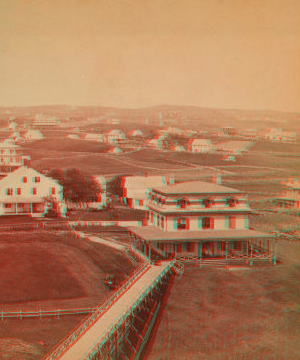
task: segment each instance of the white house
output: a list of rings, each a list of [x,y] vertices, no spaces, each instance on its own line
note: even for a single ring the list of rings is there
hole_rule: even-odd
[[[145,210],[147,209],[146,205],[148,197],[149,192],[153,186],[159,186],[166,185],[174,183],[174,176],[166,176],[154,175],[152,176],[129,176],[123,177],[122,182],[122,187],[123,191],[122,202],[130,207],[134,209],[138,209]]]
[[[156,149],[161,149],[159,150],[163,149],[163,141],[159,139],[155,138],[156,139],[151,139],[146,141],[146,145],[151,148]]]
[[[126,139],[126,135],[120,130],[111,130],[104,134],[104,141],[108,143],[124,143]]]
[[[196,153],[206,153],[210,152],[214,150],[213,144],[211,143],[210,139],[190,139],[188,143],[188,151]]]
[[[120,148],[116,147],[113,147],[109,149],[108,152],[109,153],[118,154],[122,153],[122,150]]]
[[[45,126],[49,127],[54,126],[58,126],[60,123],[59,118],[54,116],[48,116],[41,113],[42,114],[36,114],[36,115],[32,122],[34,126]]]
[[[129,132],[128,135],[128,136],[133,137],[141,137],[139,138],[143,137],[143,134],[141,130],[133,130]]]
[[[51,197],[57,202],[59,214],[61,216],[65,216],[66,210],[65,204],[62,197],[63,189],[61,185],[55,180],[39,173],[39,172],[26,166],[22,166],[12,172],[0,180],[0,214],[3,215],[22,214],[43,215],[47,207],[47,203],[44,198]]]
[[[24,138],[27,140],[36,140],[43,139],[43,135],[42,134],[39,130],[35,130],[31,129],[32,130],[28,130],[24,135]]]
[[[290,179],[288,180],[283,183],[285,187],[280,197],[278,197],[274,198],[275,202],[275,203],[278,207],[285,208],[298,209],[299,212],[300,206],[300,179]]]
[[[103,142],[104,138],[104,135],[102,134],[92,133],[88,133],[84,135],[83,139],[85,140],[89,140],[94,141]]]
[[[8,126],[9,131],[10,130],[14,130],[12,131],[16,130],[17,126],[18,128],[18,124],[16,122],[12,121]]]

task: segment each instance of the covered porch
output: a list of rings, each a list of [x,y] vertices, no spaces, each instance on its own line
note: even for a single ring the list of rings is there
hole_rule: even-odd
[[[182,261],[193,261],[204,262],[207,260],[221,260],[227,262],[233,263],[238,261],[242,261],[250,265],[259,261],[269,262],[275,265],[277,260],[277,246],[270,234],[264,234],[264,236],[252,238],[241,238],[203,239],[166,239],[148,240],[143,237],[131,232],[131,242],[134,248],[138,250],[149,259],[176,259]]]
[[[41,202],[22,202],[20,203],[2,203],[1,206],[1,215],[26,214],[44,213],[44,204]]]

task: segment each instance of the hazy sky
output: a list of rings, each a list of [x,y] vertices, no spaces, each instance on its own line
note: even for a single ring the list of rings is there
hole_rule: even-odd
[[[300,111],[300,0],[0,0],[0,106],[50,104],[95,105],[126,107],[138,107],[162,104],[198,105],[207,107],[265,109]]]

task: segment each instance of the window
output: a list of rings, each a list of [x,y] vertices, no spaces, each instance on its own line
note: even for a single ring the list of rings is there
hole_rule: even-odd
[[[6,191],[6,195],[13,195],[13,189],[11,188],[7,188]]]
[[[186,220],[185,218],[180,218],[178,219],[177,220],[177,229],[180,230],[182,229],[186,229],[187,225]]]
[[[213,229],[214,227],[214,219],[209,217],[203,217],[202,220],[202,229],[206,230],[207,229]]]
[[[187,204],[187,200],[183,198],[179,199],[177,201],[177,206],[181,208],[185,208]]]
[[[232,198],[228,198],[226,201],[227,206],[231,207],[235,207],[238,203],[237,199],[230,197]]]
[[[202,202],[205,208],[208,208],[212,206],[214,202],[213,201],[213,200],[209,198],[204,198]]]
[[[40,181],[40,177],[38,176],[39,177],[34,177],[32,178],[32,182],[39,183]]]
[[[13,150],[10,150],[10,154],[13,154]]]
[[[22,182],[25,183],[27,183],[27,177],[25,176],[22,177]]]
[[[15,195],[21,195],[21,188],[16,188],[15,191]]]
[[[163,230],[164,228],[164,217],[161,217],[161,226]]]
[[[5,204],[5,208],[12,208],[12,204]]]
[[[36,188],[32,188],[32,195],[36,195],[37,193],[37,189]]]
[[[55,192],[55,187],[52,187],[48,190],[50,190],[50,194],[53,195],[57,192]]]
[[[154,217],[153,212],[150,213],[151,223],[155,222],[154,221]]]

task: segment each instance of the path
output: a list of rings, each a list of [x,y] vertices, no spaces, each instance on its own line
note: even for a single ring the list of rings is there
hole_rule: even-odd
[[[84,359],[96,344],[100,343],[119,321],[128,311],[143,295],[147,290],[164,271],[169,266],[169,262],[166,262],[159,266],[150,265],[144,274],[126,290],[106,312],[102,313],[99,317],[93,324],[63,355],[59,357],[62,360],[75,360]]]
[[[108,246],[109,246],[118,250],[123,250],[127,247],[126,246],[118,244],[117,242],[110,241],[100,238],[96,236],[90,236],[86,235],[85,238],[91,241]]]

